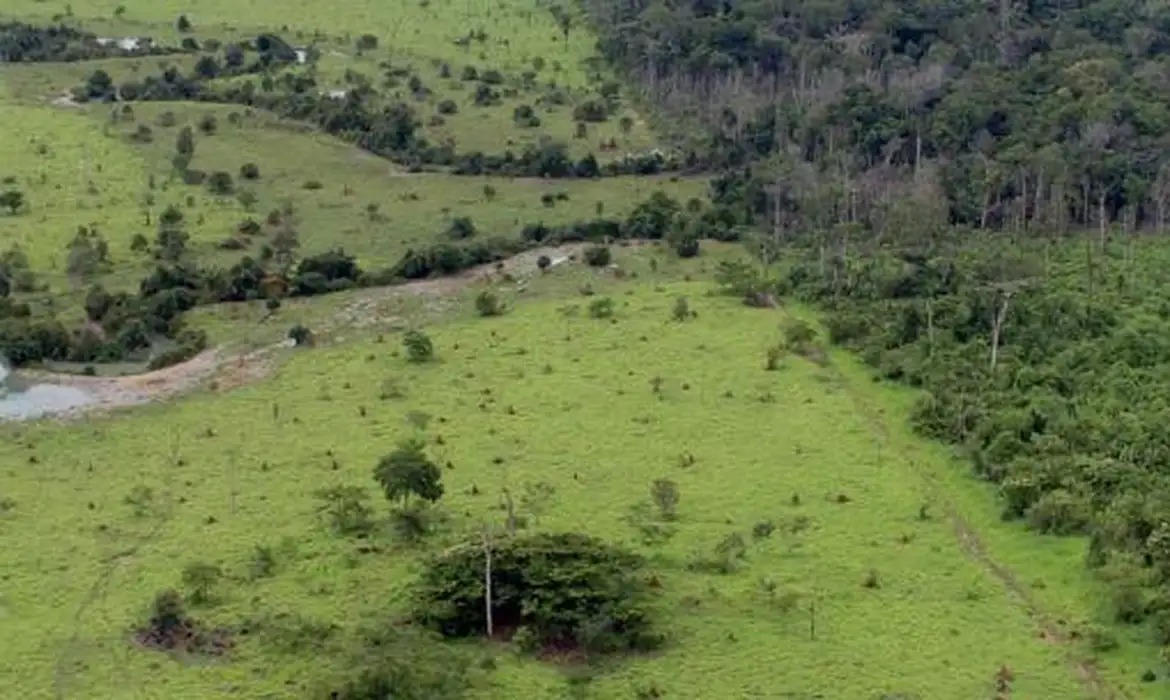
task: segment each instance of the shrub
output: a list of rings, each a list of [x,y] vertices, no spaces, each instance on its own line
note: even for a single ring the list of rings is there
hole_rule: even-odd
[[[360,52],[376,49],[378,45],[378,37],[372,34],[362,34],[355,43],[356,48]]]
[[[258,165],[250,162],[243,164],[240,168],[240,177],[247,180],[257,180],[260,176],[260,171]]]
[[[671,242],[672,246],[676,253],[681,258],[692,258],[699,255],[701,246],[700,240],[696,235],[689,233],[681,233],[673,238]]]
[[[498,316],[503,314],[504,310],[504,306],[497,295],[489,290],[485,290],[479,293],[475,300],[475,307],[478,314],[483,317]]]
[[[784,350],[780,345],[774,345],[769,347],[766,351],[765,371],[775,371],[779,369]]]
[[[609,115],[609,111],[607,106],[602,100],[589,100],[576,106],[573,111],[573,117],[576,121],[583,122],[603,122],[607,120]]]
[[[816,332],[810,324],[801,319],[789,319],[783,324],[782,328],[786,345],[791,349],[797,349],[802,346],[814,341],[816,337]]]
[[[462,240],[476,236],[477,230],[472,220],[468,217],[458,217],[452,220],[447,230],[447,235],[451,238],[457,240]]]
[[[612,317],[614,313],[614,304],[613,300],[607,297],[603,297],[591,301],[589,307],[589,314],[592,318],[599,319],[603,319]]]
[[[693,314],[686,297],[679,296],[676,300],[672,310],[672,319],[678,322],[682,322],[691,318]]]
[[[723,574],[730,574],[738,569],[742,561],[746,556],[747,546],[743,536],[738,533],[729,533],[714,548],[711,554],[697,553],[688,564],[688,568],[697,571],[705,571]]]
[[[516,125],[522,128],[533,128],[541,126],[541,121],[530,105],[522,104],[515,108],[513,114],[513,120]]]
[[[374,478],[382,488],[388,500],[399,501],[401,506],[405,507],[412,496],[431,503],[438,501],[444,493],[444,488],[441,482],[442,473],[439,467],[426,456],[424,441],[417,439],[409,439],[399,443],[395,450],[380,460],[374,470]]]
[[[660,646],[663,637],[653,631],[646,601],[651,593],[642,573],[643,561],[638,555],[583,534],[573,533],[543,533],[503,539],[492,544],[492,618],[523,629],[528,640],[522,647],[531,650],[548,647],[598,653],[652,649]],[[416,593],[415,619],[451,638],[481,635],[488,631],[485,609],[485,551],[479,539],[449,549],[429,561]]]
[[[594,267],[603,267],[608,266],[611,262],[612,257],[610,249],[605,246],[593,246],[586,249],[584,253],[584,258],[587,264]]]
[[[537,266],[540,271],[546,271],[551,265],[551,260],[549,256],[545,255],[540,255],[537,260]]]
[[[213,134],[217,131],[218,125],[217,118],[212,114],[205,114],[200,119],[198,123],[198,127],[204,134],[209,135]]]
[[[222,196],[231,194],[234,189],[234,183],[230,174],[224,171],[215,171],[207,178],[207,187],[213,194]]]
[[[365,535],[372,529],[373,521],[371,508],[367,504],[369,496],[365,489],[355,486],[335,486],[316,491],[316,496],[320,502],[317,511],[325,520],[328,526],[337,534],[359,536]]]
[[[298,323],[290,329],[287,337],[294,341],[296,346],[309,346],[313,345],[314,337],[312,331],[308,328]],[[277,307],[279,307],[279,300],[277,300]]]
[[[446,99],[439,102],[436,109],[439,114],[448,115],[452,115],[458,113],[458,105],[454,100]]]
[[[407,353],[408,358],[411,362],[420,363],[430,361],[434,356],[434,348],[431,339],[423,331],[413,329],[407,331],[404,334],[402,343]]]

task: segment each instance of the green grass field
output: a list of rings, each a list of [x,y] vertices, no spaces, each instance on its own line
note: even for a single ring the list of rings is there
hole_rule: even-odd
[[[228,574],[215,602],[197,613],[225,626],[280,613],[340,627],[330,651],[360,619],[400,613],[420,555],[383,534],[374,538],[389,551],[368,556],[326,531],[314,515],[314,489],[338,483],[373,488],[371,468],[396,440],[413,433],[408,414],[426,412],[431,455],[454,466],[445,472],[448,538],[500,517],[496,493],[542,483],[555,490],[534,528],[582,530],[642,549],[663,582],[662,620],[671,642],[659,655],[624,660],[589,683],[587,698],[620,698],[654,685],[671,698],[752,697],[990,697],[1001,664],[1014,671],[1013,698],[1098,697],[1082,687],[1067,657],[1088,652],[1039,637],[1037,624],[989,566],[964,547],[946,510],[952,499],[990,536],[991,554],[1017,558],[1019,576],[1049,579],[1053,596],[1088,591],[1079,561],[1067,547],[1039,560],[1021,556],[1033,537],[981,517],[992,505],[941,454],[906,436],[900,411],[886,417],[864,410],[865,403],[892,399],[848,363],[823,367],[790,355],[776,372],[764,371],[764,349],[778,341],[784,313],[746,309],[732,299],[709,296],[710,283],[668,281],[693,266],[651,272],[643,255],[618,257],[638,279],[616,282],[579,267],[556,272],[502,318],[475,319],[466,300],[426,327],[436,342],[438,362],[418,367],[403,360],[394,335],[292,353],[271,380],[228,393],[196,395],[175,403],[65,426],[46,424],[10,430],[0,449],[0,490],[11,505],[0,521],[0,569],[13,572],[0,604],[7,631],[0,678],[19,697],[50,697],[55,686],[71,697],[302,697],[322,675],[321,653],[279,653],[262,634],[242,639],[228,660],[191,664],[136,649],[127,637],[157,590],[178,585],[181,568],[195,559],[219,563]],[[481,697],[559,697],[567,682],[557,668],[495,649],[500,667],[477,687]],[[678,534],[661,548],[642,545],[624,518],[658,477],[675,480],[682,494]],[[695,573],[686,564],[735,531],[751,542],[742,568],[729,575]],[[567,291],[587,279],[616,302],[615,321],[588,318],[586,298]],[[244,576],[255,545],[272,545],[281,552],[276,576],[254,583]],[[136,515],[126,500],[135,487],[149,487],[170,515]],[[670,319],[678,296],[685,296],[699,317],[682,323]],[[772,537],[752,539],[752,527],[767,520],[777,527]],[[386,379],[404,388],[403,398],[378,398]],[[148,685],[128,687],[126,678],[153,678]],[[810,638],[810,606],[816,604],[815,638]]]
[[[398,619],[426,555],[501,519],[500,491],[552,493],[540,510],[521,506],[534,530],[586,532],[642,551],[662,584],[656,619],[670,641],[661,652],[613,660],[596,669],[533,660],[505,644],[470,642],[457,646],[495,661],[474,674],[473,698],[722,698],[959,700],[993,698],[999,669],[1012,669],[1011,699],[1044,700],[1170,697],[1138,678],[1162,666],[1136,628],[1113,627],[1078,538],[1044,538],[1001,520],[997,497],[946,449],[914,437],[905,421],[916,395],[875,382],[854,359],[830,350],[823,366],[790,353],[770,372],[764,360],[790,318],[817,319],[806,309],[758,310],[714,294],[713,266],[740,250],[705,242],[700,258],[680,261],[665,245],[614,247],[621,275],[571,262],[537,274],[534,251],[510,269],[527,284],[496,287],[509,309],[501,318],[479,318],[472,301],[486,283],[439,280],[424,289],[360,289],[318,297],[201,307],[186,317],[228,356],[278,342],[298,323],[323,333],[318,348],[278,351],[271,376],[215,384],[173,401],[72,421],[0,426],[0,696],[19,698],[170,699],[315,697],[358,645],[359,624]],[[452,218],[471,217],[481,237],[518,235],[523,225],[622,215],[657,190],[684,202],[707,193],[707,178],[627,177],[574,181],[416,174],[304,126],[238,107],[183,103],[134,103],[130,115],[110,105],[52,103],[98,67],[122,81],[192,57],[0,66],[0,190],[17,187],[29,198],[26,211],[0,214],[0,248],[26,251],[41,289],[17,296],[74,319],[90,282],[132,290],[155,261],[129,247],[169,204],[183,210],[195,262],[225,266],[259,252],[263,234],[242,250],[221,249],[242,221],[293,203],[302,256],[342,246],[367,269],[393,264],[407,248],[441,241]],[[427,138],[492,153],[555,137],[579,155],[613,138],[622,154],[659,143],[627,94],[615,114],[577,139],[573,108],[612,76],[590,64],[595,40],[577,19],[566,36],[543,0],[347,0],[334,8],[306,2],[97,0],[82,4],[9,0],[0,19],[63,20],[108,37],[136,33],[178,42],[175,18],[186,13],[198,38],[237,39],[272,30],[321,50],[320,86],[342,88],[347,69],[369,77],[385,96],[413,100]],[[421,433],[444,470],[446,524],[425,547],[406,546],[394,536],[370,471],[399,439]],[[159,590],[184,587],[182,569],[194,561],[216,563],[226,572],[211,603],[192,608],[199,619],[236,630],[234,649],[222,659],[184,658],[141,649],[132,636]],[[335,484],[368,488],[380,525],[369,543],[334,536],[317,515],[317,490]],[[663,545],[647,545],[627,518],[663,477],[677,482],[681,495],[676,534]],[[196,130],[193,169],[228,172],[253,201],[181,183],[170,163],[180,128],[215,116],[213,135]],[[113,269],[90,280],[66,276],[66,247],[79,226],[95,227],[110,244]],[[691,566],[733,533],[745,537],[748,553],[732,574],[702,573]],[[418,366],[402,358],[398,329],[422,326],[436,341],[437,362]],[[500,104],[477,108],[464,66],[505,72]],[[417,99],[384,82],[386,66],[407,66],[432,92]],[[249,574],[259,545],[275,552],[275,575],[257,579]],[[517,127],[511,115],[518,104],[536,105],[541,127]],[[591,319],[589,305],[602,296],[615,301],[614,319]],[[363,32],[378,35],[379,47],[359,55],[354,42]],[[684,322],[671,319],[680,296],[698,315]],[[459,112],[430,121],[446,98]],[[240,179],[245,162],[258,165],[259,179]],[[1093,641],[1101,635],[1117,639],[1113,650]],[[146,125],[151,140],[130,138]]]
[[[371,33],[400,54],[410,54],[462,64],[481,60],[512,70],[526,68],[537,55],[560,62],[564,68],[563,82],[580,85],[585,81],[579,64],[593,55],[594,38],[579,19],[571,26],[567,41],[548,9],[528,0],[431,0],[427,2],[350,0],[325,12],[319,4],[301,0],[273,4],[259,1],[201,0],[196,4],[172,0],[158,2],[103,0],[67,5],[37,0],[14,0],[4,5],[3,14],[13,18],[42,21],[58,18],[83,23],[97,32],[132,32],[167,40],[176,40],[175,22],[180,15],[187,15],[197,36],[222,36],[226,33],[281,30],[307,38],[319,31],[336,41],[349,37],[348,47],[359,34]],[[478,30],[485,33],[485,40],[459,45],[456,41]],[[114,15],[120,6],[125,13]]]
[[[45,107],[0,105],[0,112],[10,123],[24,125],[0,136],[7,176],[27,195],[28,209],[16,215],[0,214],[0,243],[25,249],[40,280],[59,292],[82,284],[65,276],[67,246],[79,226],[95,227],[108,239],[114,267],[110,284],[137,280],[150,265],[149,257],[130,251],[133,235],[154,236],[152,221],[169,204],[184,210],[193,253],[204,261],[228,265],[242,254],[217,248],[247,217],[262,221],[268,211],[295,201],[302,251],[307,254],[342,247],[370,267],[392,264],[407,248],[442,240],[453,217],[470,216],[482,236],[516,237],[525,224],[539,222],[554,225],[604,215],[619,216],[659,189],[682,201],[705,193],[705,179],[635,178],[551,182],[540,180],[405,173],[391,163],[314,132],[258,113],[234,125],[228,116],[243,111],[223,106],[152,103],[135,106],[135,116],[110,124],[110,108],[94,106],[85,114]],[[208,114],[216,115],[219,126],[214,136],[197,132],[195,167],[210,172],[223,170],[237,178],[237,189],[255,194],[256,201],[247,208],[234,196],[214,196],[205,187],[184,185],[170,174],[170,160],[178,130]],[[132,143],[129,136],[141,123],[152,127],[155,141],[146,145]],[[239,179],[239,168],[246,163],[256,163],[262,176],[254,182]],[[569,198],[546,207],[540,196],[564,192]],[[173,127],[160,126],[158,116],[165,111],[176,115]]]

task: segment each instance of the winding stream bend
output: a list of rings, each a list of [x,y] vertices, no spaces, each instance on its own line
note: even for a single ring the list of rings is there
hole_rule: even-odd
[[[20,381],[4,362],[0,359],[0,422],[30,419],[70,411],[94,402],[97,398],[80,388],[51,384],[27,384]]]

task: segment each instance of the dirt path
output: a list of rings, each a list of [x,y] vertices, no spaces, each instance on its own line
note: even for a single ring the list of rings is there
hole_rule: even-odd
[[[263,378],[275,367],[278,352],[292,346],[290,340],[240,353],[230,353],[221,348],[212,348],[180,364],[143,374],[117,377],[96,377],[23,370],[19,372],[20,378],[37,383],[48,383],[81,388],[96,399],[91,403],[57,412],[49,416],[63,419],[125,407],[166,400],[204,386],[214,387],[218,391],[226,391]],[[383,316],[379,306],[387,300],[408,295],[425,296],[454,303],[454,297],[469,286],[509,274],[520,284],[537,273],[537,260],[545,255],[562,264],[570,264],[588,244],[574,243],[555,247],[544,247],[526,251],[501,262],[472,268],[451,276],[415,281],[400,285],[363,290],[324,326],[315,329],[318,339],[326,342],[347,331],[367,328],[394,320]]]
[[[1012,570],[995,560],[977,531],[948,496],[946,489],[929,469],[922,468],[913,456],[901,455],[913,466],[925,483],[932,504],[939,506],[954,532],[957,542],[964,553],[992,576],[1013,600],[1025,610],[1038,629],[1038,636],[1051,643],[1060,645],[1071,668],[1089,695],[1098,700],[1128,700],[1129,695],[1111,686],[1100,674],[1093,660],[1084,658],[1062,625],[1045,611],[1026,586],[1022,584]],[[832,371],[885,453],[889,451],[889,436],[886,426],[886,418],[867,396],[853,387],[852,383],[835,367]]]

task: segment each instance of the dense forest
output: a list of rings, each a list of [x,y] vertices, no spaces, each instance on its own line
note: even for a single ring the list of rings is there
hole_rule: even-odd
[[[909,200],[921,206],[920,218],[989,228],[1064,230],[1111,225],[1162,230],[1170,207],[1170,179],[1165,152],[1170,113],[1163,97],[1170,82],[1170,9],[1156,5],[1097,0],[1080,2],[912,3],[859,0],[848,2],[792,2],[788,0],[585,0],[601,38],[600,50],[643,88],[649,101],[702,127],[702,149],[713,167],[766,163],[773,220],[794,229],[804,223],[859,223],[878,229],[889,228],[894,202]]]

